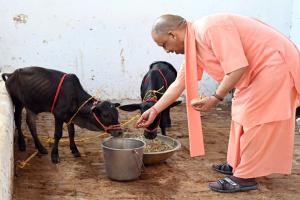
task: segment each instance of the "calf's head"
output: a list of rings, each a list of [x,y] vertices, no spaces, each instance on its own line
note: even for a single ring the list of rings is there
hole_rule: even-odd
[[[112,103],[108,101],[96,101],[92,104],[88,105],[83,108],[81,112],[78,113],[73,122],[81,127],[86,128],[93,131],[98,131],[103,130],[109,133],[113,136],[118,136],[122,134],[122,130],[118,120],[118,116],[119,116],[117,108],[120,104],[116,103]]]
[[[131,112],[136,110],[140,110],[141,112],[141,114],[152,107],[155,103],[154,101],[147,101],[137,104],[133,104],[123,105],[119,107],[122,110]],[[149,139],[153,139],[156,138],[157,134],[157,130],[160,124],[161,114],[159,114],[152,123],[148,127],[144,129],[144,134],[145,138]],[[169,106],[169,108],[173,107],[181,103],[182,102],[177,101],[175,102]]]

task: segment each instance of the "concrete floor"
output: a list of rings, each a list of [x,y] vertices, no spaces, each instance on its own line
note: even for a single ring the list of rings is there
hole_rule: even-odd
[[[130,182],[120,182],[112,181],[106,176],[104,163],[100,146],[100,139],[95,139],[83,142],[78,142],[79,151],[81,152],[82,157],[78,158],[74,158],[70,152],[68,144],[60,143],[59,150],[61,162],[57,165],[51,163],[49,154],[45,156],[38,155],[30,161],[30,165],[22,169],[16,167],[15,172],[13,200],[31,200],[40,199],[45,200],[56,199],[65,200],[124,199],[141,199],[145,200],[152,199],[176,199],[180,200],[185,199],[244,199],[300,199],[300,134],[295,134],[295,151],[294,155],[292,175],[274,175],[257,179],[259,184],[259,189],[255,191],[246,192],[235,194],[221,194],[210,191],[207,186],[208,182],[216,180],[225,176],[211,170],[212,164],[226,161],[226,155],[230,121],[230,109],[227,107],[220,107],[203,114],[202,119],[205,143],[206,155],[202,157],[191,158],[189,155],[189,148],[187,130],[187,122],[184,104],[172,109],[172,119],[173,126],[169,129],[167,134],[172,137],[176,138],[182,143],[182,148],[164,163],[153,166],[147,166],[138,180]],[[53,119],[51,115],[45,114],[40,114],[38,122],[38,131],[40,136],[53,135]],[[27,137],[28,146],[27,152],[19,152],[15,147],[15,160],[18,161],[26,158],[36,150],[33,147],[31,136]],[[95,136],[100,133],[92,132],[77,128],[76,139]],[[137,113],[132,113],[120,112],[121,121],[128,119]],[[127,127],[127,131],[133,132],[137,131],[132,124]],[[26,135],[30,135],[27,128],[23,123],[23,128]]]

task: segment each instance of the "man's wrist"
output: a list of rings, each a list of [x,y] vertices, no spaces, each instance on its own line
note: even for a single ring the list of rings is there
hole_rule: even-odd
[[[159,113],[158,111],[154,106],[150,108],[156,113],[157,116]]]
[[[220,101],[223,101],[224,99],[225,98],[215,93],[211,96],[213,96]]]

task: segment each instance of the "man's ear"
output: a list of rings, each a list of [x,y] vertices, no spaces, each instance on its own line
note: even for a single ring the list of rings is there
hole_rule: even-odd
[[[119,107],[119,109],[126,111],[132,112],[133,111],[141,109],[141,104],[127,104],[129,105],[124,105]]]
[[[168,35],[172,37],[174,39],[176,39],[176,33],[175,35],[174,31],[168,31]]]

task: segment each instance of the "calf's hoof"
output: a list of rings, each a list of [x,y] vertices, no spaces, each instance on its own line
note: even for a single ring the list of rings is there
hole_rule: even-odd
[[[37,148],[39,153],[41,154],[45,154],[43,155],[48,154],[48,150],[42,146],[43,147],[39,147]]]
[[[51,155],[51,160],[53,164],[56,164],[60,162],[59,157],[58,155]]]
[[[74,157],[81,157],[81,155],[79,151],[78,150],[76,145],[70,145],[70,149],[72,154],[73,154]]]
[[[23,152],[24,151],[26,151],[26,144],[24,140],[18,140],[18,146],[19,150]]]
[[[72,153],[74,157],[81,157],[81,155],[79,151],[77,150],[72,150]]]

